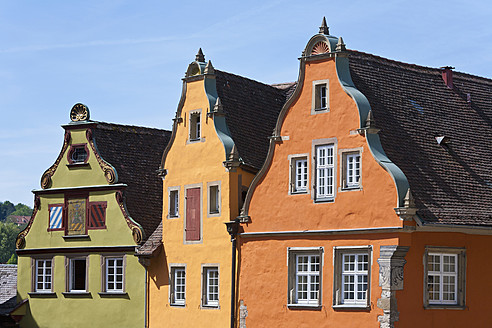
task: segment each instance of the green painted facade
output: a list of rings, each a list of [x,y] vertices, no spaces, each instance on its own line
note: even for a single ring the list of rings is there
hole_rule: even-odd
[[[132,220],[123,203],[118,201],[117,192],[124,192],[126,185],[117,183],[117,178],[110,182],[94,151],[89,142],[90,138],[86,131],[91,128],[91,124],[76,122],[63,126],[69,133],[71,138],[65,137],[64,145],[56,169],[52,174],[49,186],[35,191],[35,210],[29,226],[18,236],[17,245],[19,258],[18,263],[18,302],[28,300],[18,312],[25,314],[20,323],[20,327],[145,327],[145,312],[146,269],[139,262],[135,254],[137,243],[134,237],[134,230],[139,228],[138,224]],[[49,206],[53,204],[66,204],[66,199],[71,197],[76,198],[81,191],[89,202],[101,202],[106,204],[105,229],[87,229],[87,236],[80,236],[73,238],[64,238],[66,231],[49,231],[50,214]],[[105,261],[106,256],[123,260],[123,291],[109,293],[106,289],[105,279],[107,279]],[[86,258],[86,292],[70,292],[70,258]],[[52,259],[51,291],[38,292],[35,285],[36,277],[35,259]],[[67,155],[73,145],[87,145],[88,155],[87,162],[82,165],[70,165]],[[63,225],[67,224],[68,211],[63,214]]]

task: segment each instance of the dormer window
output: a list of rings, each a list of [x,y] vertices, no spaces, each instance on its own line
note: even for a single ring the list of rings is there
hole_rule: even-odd
[[[200,112],[194,112],[190,114],[190,141],[193,141],[200,140],[201,134],[201,125]]]
[[[72,145],[68,153],[67,160],[68,158],[69,165],[78,164],[86,164],[89,156],[88,153],[87,145],[85,144],[75,144],[77,145]]]
[[[312,107],[311,114],[316,114],[321,112],[325,112],[329,111],[329,95],[328,80],[321,80],[317,81],[313,81]]]

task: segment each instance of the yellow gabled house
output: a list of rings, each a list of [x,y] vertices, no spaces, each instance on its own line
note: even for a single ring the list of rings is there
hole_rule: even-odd
[[[214,69],[210,61],[206,63],[201,48],[194,61],[189,65],[183,83],[183,90],[174,122],[171,140],[164,152],[160,170],[163,181],[163,212],[162,237],[164,252],[155,252],[159,245],[160,229],[152,238],[152,242],[143,253],[150,258],[149,273],[149,327],[211,327],[227,327],[234,323],[235,302],[231,288],[235,267],[234,261],[235,249],[225,224],[238,216],[246,191],[258,169],[262,166],[268,149],[268,138],[271,134],[279,112],[293,86],[289,84],[271,86],[242,77]]]

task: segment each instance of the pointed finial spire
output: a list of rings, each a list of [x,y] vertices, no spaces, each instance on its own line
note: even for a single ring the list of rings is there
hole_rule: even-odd
[[[406,195],[404,199],[404,207],[410,208],[414,208],[415,206],[415,202],[412,194],[409,187]]]
[[[214,74],[215,72],[214,68],[210,60],[209,60],[206,65],[204,70],[204,74]]]
[[[343,41],[343,38],[341,37],[339,37],[338,42],[336,46],[336,51],[344,51],[346,50],[346,46]]]
[[[195,61],[200,62],[205,62],[205,57],[203,53],[201,48],[199,48],[198,53],[196,55]]]
[[[324,16],[323,19],[322,24],[319,29],[319,33],[322,34],[329,35],[329,29],[326,22],[326,18]]]
[[[229,154],[228,161],[232,162],[236,162],[239,161],[239,156],[236,147],[236,145],[234,144]]]
[[[375,127],[375,122],[372,111],[371,109],[368,114],[365,122],[365,126],[366,128],[370,128]]]
[[[219,97],[218,96],[215,104],[214,107],[214,112],[218,113],[222,113],[223,111],[223,106]]]

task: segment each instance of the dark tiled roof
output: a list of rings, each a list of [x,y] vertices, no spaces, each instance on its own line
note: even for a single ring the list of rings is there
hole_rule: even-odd
[[[152,256],[155,251],[162,245],[162,219],[161,221],[157,227],[144,244],[137,249],[137,256]]]
[[[216,70],[216,77],[217,93],[221,100],[226,116],[227,124],[237,148],[239,155],[247,165],[256,169],[260,169],[266,157],[268,150],[269,141],[268,137],[271,136],[277,120],[278,115],[283,105],[287,101],[287,96],[291,88],[279,88],[265,84],[232,74]]]
[[[0,315],[5,315],[9,314],[12,309],[16,306],[17,284],[17,265],[4,264],[0,264]]]
[[[418,215],[427,223],[482,225],[492,225],[492,143],[492,80],[461,73],[453,72],[454,89],[448,88],[443,81],[440,69],[424,67],[402,63],[363,53],[350,51],[350,67],[352,78],[356,86],[369,100],[377,127],[381,129],[380,136],[383,147],[389,158],[400,167],[407,177],[418,208]],[[440,146],[434,138],[438,136],[450,137],[449,147]]]
[[[118,183],[124,183],[128,185],[126,192],[126,206],[131,217],[143,227],[147,239],[151,235],[162,220],[162,180],[158,177],[156,172],[159,167],[163,151],[170,140],[171,131],[133,126],[119,125],[99,122],[94,130],[94,136],[97,147],[102,157],[116,169],[118,176]]]

